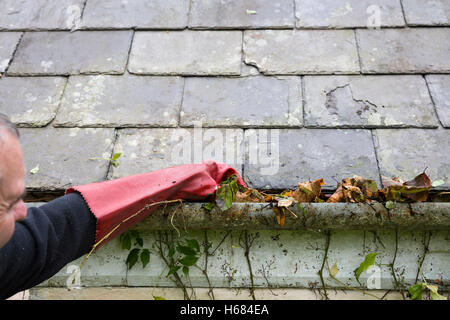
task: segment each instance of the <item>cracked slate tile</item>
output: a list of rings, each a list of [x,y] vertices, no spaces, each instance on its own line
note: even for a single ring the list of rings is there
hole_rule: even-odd
[[[134,38],[130,56],[128,69],[130,73],[140,74],[161,75],[239,75],[241,67],[242,35],[241,31],[188,31],[148,32],[136,32]]]
[[[396,27],[405,25],[400,0],[324,0],[320,1],[314,0],[295,0],[296,15],[296,26],[300,28],[343,28],[366,27]]]
[[[88,128],[84,129],[76,128],[71,129],[47,127],[48,128],[28,128],[20,129],[21,136],[20,141],[22,146],[26,170],[26,188],[50,190],[55,189],[64,189],[70,186],[103,181],[106,176],[109,164],[109,160],[90,160],[90,158],[110,158],[113,147],[113,143],[115,135],[114,129],[98,128]],[[37,167],[40,169],[34,174],[30,173],[30,170]]]
[[[6,71],[10,63],[14,53],[22,34],[21,32],[0,32],[0,74]]]
[[[346,177],[351,177],[356,174],[368,178],[373,179],[379,183],[379,174],[370,130],[352,129],[250,129],[245,131],[245,148],[244,179],[251,187],[266,189],[279,189],[296,188],[299,182],[323,178],[326,184],[325,189],[335,188],[338,181]]]
[[[80,19],[85,0],[19,0],[2,0],[0,3],[0,29],[13,30],[43,30],[41,29],[69,30],[76,26]]]
[[[311,127],[437,127],[439,123],[435,115],[434,108],[424,78],[417,75],[382,75],[378,76],[304,76],[305,93],[305,125]]]
[[[125,1],[121,0],[98,0],[94,1],[88,1],[84,10],[81,25],[81,29],[100,28],[105,29],[124,28],[181,29],[186,27],[188,21],[189,1],[183,0],[158,0],[154,1],[142,0]]]
[[[222,1],[200,0],[191,0],[190,22],[189,25],[192,28],[281,28],[294,27],[293,10],[293,2],[284,0],[278,1],[253,1],[231,0]]]
[[[261,73],[274,75],[277,74],[283,75],[298,74],[325,74],[356,73],[360,70],[355,38],[353,30],[255,30],[247,31],[244,31],[244,42],[243,46],[245,63],[256,66]]]
[[[400,29],[396,29],[388,29],[370,30],[358,29],[356,30],[358,41],[362,72],[365,73],[445,73],[450,71],[450,60],[448,56],[450,51],[450,28],[422,28]]]
[[[406,181],[412,179],[426,169],[426,174],[430,177],[431,181],[438,180],[444,180],[445,184],[438,188],[447,190],[450,186],[450,164],[447,157],[450,153],[450,130],[442,129],[435,130],[415,129],[404,129],[400,130],[386,129],[374,130],[375,142],[381,175],[391,178],[396,176]]]
[[[450,75],[427,75],[426,79],[428,83],[431,95],[433,99],[439,119],[444,127],[450,128]]]
[[[434,26],[438,25],[440,26],[445,25],[449,25],[450,21],[450,0],[402,0],[405,17],[408,25],[417,26],[427,26],[425,25]]]
[[[302,126],[302,105],[301,82],[300,77],[270,77],[256,76],[254,77],[230,78],[206,78],[202,77],[186,78],[182,108],[180,120],[181,126],[193,126],[200,121],[204,127],[239,127],[243,128],[254,127]]]
[[[157,128],[153,129],[120,129],[113,153],[121,153],[118,167],[111,166],[109,174],[110,179],[162,169],[167,167],[185,164],[196,163],[208,160],[213,160],[231,165],[240,173],[242,172],[243,154],[243,129],[196,128],[192,129],[172,128]]]
[[[40,127],[45,126],[53,120],[56,114],[62,95],[66,83],[66,79],[62,77],[5,77],[0,80],[0,112],[9,116],[10,120],[20,126]]]
[[[86,73],[102,73],[119,74],[124,73],[128,57],[133,31],[89,31],[65,32],[61,31],[53,32],[26,32],[20,43],[13,61],[8,71],[9,74],[16,75],[62,75]]]
[[[129,126],[142,127],[152,127],[156,126],[169,127],[177,126],[183,90],[183,79],[179,77],[150,77],[129,75],[127,74],[122,76],[110,75],[82,76],[74,76],[70,77],[60,109],[54,123],[55,126],[74,127],[124,127]]]

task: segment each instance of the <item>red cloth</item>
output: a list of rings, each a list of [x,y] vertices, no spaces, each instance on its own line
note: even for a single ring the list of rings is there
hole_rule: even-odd
[[[239,174],[231,167],[225,164],[208,161],[200,163],[177,166],[143,174],[129,176],[113,180],[77,186],[67,189],[66,194],[77,191],[81,194],[92,212],[97,219],[96,234],[96,243],[99,241],[124,220],[149,204],[162,201],[179,199],[186,200],[204,200],[213,195],[218,184],[233,174],[237,175],[239,184],[246,186]],[[158,204],[149,208],[135,217],[124,223],[106,239],[98,247],[117,236],[148,216],[151,212],[158,208]]]

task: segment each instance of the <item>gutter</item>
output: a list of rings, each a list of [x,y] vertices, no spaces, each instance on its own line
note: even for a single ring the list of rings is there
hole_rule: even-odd
[[[422,230],[426,231],[437,230],[450,230],[450,203],[428,202],[420,203],[397,203],[393,209],[388,209],[381,203],[368,204],[362,203],[305,203],[300,206],[293,205],[289,208],[298,218],[286,210],[286,220],[284,226],[278,226],[273,209],[274,203],[234,203],[231,208],[223,212],[216,207],[209,211],[203,208],[204,203],[183,203],[182,208],[180,204],[172,204],[156,210],[148,217],[136,225],[134,229],[149,230],[163,230],[177,228],[188,230],[203,230],[207,229],[220,230],[324,230],[328,229],[335,230],[365,230],[388,229]]]

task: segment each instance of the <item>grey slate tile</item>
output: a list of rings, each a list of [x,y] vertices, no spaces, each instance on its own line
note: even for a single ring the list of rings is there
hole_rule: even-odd
[[[201,122],[204,127],[259,127],[302,126],[302,106],[301,83],[300,77],[270,77],[256,76],[254,77],[232,78],[220,78],[216,77],[208,78],[186,78],[182,108],[180,120],[182,126],[193,126],[197,122]]]
[[[54,189],[64,189],[74,185],[96,182],[104,180],[110,162],[106,160],[88,160],[91,158],[110,158],[115,134],[114,129],[96,128],[88,128],[84,129],[76,128],[71,129],[46,127],[47,128],[28,128],[20,129],[21,139],[20,139],[23,150],[25,165],[27,170],[26,183],[27,188],[51,190]],[[30,170],[37,167],[40,169],[34,174],[31,173]]]
[[[242,33],[238,31],[188,31],[150,32],[136,32],[134,38],[130,56],[129,65],[128,69],[130,73],[158,75],[239,75],[241,66]]]
[[[440,121],[444,127],[450,128],[450,75],[427,75],[426,80],[428,84],[432,98],[436,108],[436,111]]]
[[[61,75],[87,73],[104,73],[119,74],[124,72],[126,65],[133,32],[129,31],[98,31],[56,32],[26,32],[20,43],[13,61],[8,72],[14,75]]]
[[[5,77],[0,80],[0,111],[8,116],[15,123],[20,126],[26,126],[37,127],[44,126],[53,120],[61,100],[64,87],[66,83],[66,79],[62,77]]]
[[[378,75],[376,76],[308,76],[304,77],[305,89],[305,125],[315,127],[381,127],[437,127],[439,123],[435,115],[434,108],[424,78],[419,75]]]
[[[134,0],[130,1],[116,0],[97,0],[95,1],[88,1],[84,10],[81,25],[82,29],[99,28],[103,29],[128,28],[175,29],[186,28],[188,20],[189,1],[183,0]]]
[[[190,21],[189,25],[192,28],[281,28],[294,27],[293,1],[288,0],[271,1],[257,0],[246,1],[238,0],[214,1],[207,0],[191,0]]]
[[[71,76],[69,81],[61,107],[55,120],[54,126],[75,127],[121,127],[132,126],[136,127],[145,126],[152,127],[157,126],[170,127],[177,126],[182,96],[183,84],[183,79],[179,77],[157,77],[135,76],[126,74],[122,76],[110,75],[82,76]]]
[[[267,74],[282,74],[286,75],[295,74],[318,74],[359,73],[359,63],[355,38],[353,30],[252,30],[250,31],[244,31],[244,58],[246,63],[257,66],[260,72]]]
[[[0,74],[6,71],[11,61],[14,52],[20,40],[22,33],[20,32],[0,32]]]
[[[365,73],[444,73],[450,71],[450,61],[449,57],[450,47],[450,28],[412,28],[410,29],[390,29],[370,30],[356,29],[357,33],[362,72]]]
[[[400,0],[323,0],[319,1],[315,0],[295,0],[296,16],[296,26],[300,28],[342,28],[365,27],[395,27],[405,25]]]
[[[211,160],[229,164],[241,174],[243,159],[243,130],[239,129],[197,128],[192,129],[170,128],[157,128],[153,129],[120,129],[113,153],[121,153],[118,167],[111,166],[108,177],[112,179],[134,174],[144,173],[161,169],[171,166],[194,163]]]
[[[419,25],[423,26],[450,25],[450,0],[402,0],[404,12],[405,12],[405,18],[409,26],[410,25],[415,26]]]
[[[0,29],[13,30],[40,30],[44,29],[67,30],[74,28],[79,21],[82,13],[85,0],[7,0],[2,0],[0,3]]]
[[[450,187],[450,164],[449,160],[450,148],[450,130],[443,129],[435,130],[413,129],[394,130],[390,129],[382,130],[375,130],[375,138],[377,153],[381,175],[391,178],[397,176],[406,181],[412,179],[426,169],[426,173],[432,181],[437,180],[444,180],[445,184],[438,188],[447,189]]]
[[[337,182],[346,177],[351,177],[356,174],[379,182],[379,174],[370,130],[352,129],[250,129],[245,131],[245,153],[244,178],[253,188],[274,189],[297,188],[297,183],[320,178],[324,178],[325,184],[324,189],[336,188]]]

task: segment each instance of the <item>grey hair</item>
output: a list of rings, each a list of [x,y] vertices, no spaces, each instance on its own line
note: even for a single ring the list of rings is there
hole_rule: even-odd
[[[12,122],[10,120],[5,114],[1,113],[0,114],[0,129],[3,128],[5,128],[6,129],[16,137],[19,138],[20,136],[19,132],[15,124]],[[1,134],[0,137],[1,139]]]

